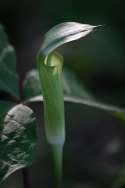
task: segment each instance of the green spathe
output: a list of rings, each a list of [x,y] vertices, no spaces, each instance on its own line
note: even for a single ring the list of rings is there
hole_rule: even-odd
[[[45,123],[46,135],[47,139],[50,144],[64,143],[65,138],[65,134],[64,109],[64,100],[62,82],[62,67],[63,61],[62,56],[56,53],[52,53],[46,57],[44,63],[43,62],[39,62],[38,65],[38,67],[40,78],[42,89],[44,101],[44,115]]]
[[[55,26],[50,30],[47,32],[44,38],[43,44],[41,48],[41,53],[47,55],[53,51],[58,47],[62,45],[71,41],[77,40],[83,37],[84,37],[90,33],[96,28],[99,26],[94,26],[87,24],[83,24],[75,22],[65,22],[60,24],[59,24]]]
[[[68,42],[76,40],[86,36],[88,34],[93,31],[93,29],[97,27],[86,24],[84,24],[73,22],[66,22],[57,25],[47,32],[44,39],[42,47],[41,47],[39,52],[37,61],[38,69],[40,80],[42,90],[44,106],[45,133],[47,140],[51,146],[52,152],[53,154],[55,171],[56,183],[55,187],[59,188],[61,187],[62,171],[62,165],[63,147],[65,139],[65,128],[64,105],[63,85],[62,78],[62,61],[63,63],[62,57],[58,54],[54,52],[55,49],[60,46]]]
[[[39,59],[38,63],[38,67],[40,79],[42,90],[44,106],[44,114],[45,128],[45,132],[47,140],[51,147],[53,156],[55,178],[56,176],[55,184],[58,188],[61,186],[62,172],[62,167],[63,147],[65,139],[65,127],[64,106],[64,97],[63,93],[62,72],[62,67],[63,61],[62,56],[61,56],[55,52],[50,54],[43,60],[45,61],[39,61],[44,59]]]

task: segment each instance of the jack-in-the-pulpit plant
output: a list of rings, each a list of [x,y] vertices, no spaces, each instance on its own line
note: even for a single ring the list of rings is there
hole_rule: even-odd
[[[37,63],[40,81],[41,83],[42,91],[44,102],[44,112],[45,128],[45,132],[48,143],[50,144],[53,155],[54,164],[56,180],[56,185],[58,188],[61,186],[62,172],[62,168],[63,148],[65,140],[65,126],[64,103],[63,86],[62,81],[62,75],[63,59],[61,55],[56,52],[55,51],[56,48],[64,44],[65,43],[79,39],[86,36],[88,34],[94,30],[97,26],[92,26],[90,25],[73,22],[66,22],[58,25],[54,27],[48,32],[46,34],[41,48],[40,49],[37,59]]]
[[[125,123],[125,110],[124,108],[102,103],[96,100],[92,94],[85,89],[76,76],[71,70],[65,69],[63,71],[63,58],[59,53],[55,52],[56,48],[68,42],[79,39],[85,36],[98,27],[94,26],[72,22],[67,22],[58,25],[53,28],[46,34],[42,45],[37,55],[37,66],[38,70],[31,70],[27,73],[21,88],[21,95],[19,91],[19,76],[16,71],[16,54],[14,49],[8,41],[6,34],[2,25],[0,25],[0,93],[8,94],[0,99],[0,185],[13,173],[18,170],[26,167],[32,164],[35,159],[36,153],[37,138],[36,129],[36,120],[34,112],[29,106],[30,103],[35,102],[40,102],[44,100],[44,109],[45,129],[46,137],[52,151],[55,171],[55,187],[60,188],[61,186],[63,155],[63,148],[65,140],[65,124],[64,101],[79,104],[86,105],[89,107],[96,108],[107,111],[116,118],[120,119],[124,125]],[[29,183],[32,184],[32,180],[24,176],[27,174],[27,169],[22,169],[22,176],[24,180],[24,188],[30,188]],[[119,178],[121,182],[119,177],[115,184],[119,185]],[[121,177],[123,180],[124,173]],[[40,93],[42,88],[42,94]],[[64,96],[63,93],[63,88],[64,90]]]

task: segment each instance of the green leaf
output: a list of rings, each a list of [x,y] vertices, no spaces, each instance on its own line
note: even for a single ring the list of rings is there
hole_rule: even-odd
[[[1,125],[2,129],[0,136],[0,182],[4,181],[7,177],[17,170],[25,167],[31,165],[34,158],[34,156],[36,152],[36,124],[35,119],[33,115],[33,111],[28,107],[22,104],[19,104],[10,109],[8,113],[6,115],[1,122],[0,127]]]
[[[64,68],[62,77],[64,92],[65,96],[73,96],[71,95],[82,97],[86,99],[88,98],[89,99],[93,97],[90,95],[83,86],[82,84],[77,77],[72,71],[65,68]],[[30,70],[27,74],[23,84],[23,91],[25,101],[27,99],[29,99],[41,95],[41,89],[39,77],[38,72],[36,69],[32,69],[34,70]]]
[[[36,69],[32,69],[34,70],[30,70],[26,75],[25,79],[23,83],[23,96],[25,100],[30,98],[33,97],[40,95],[41,95],[41,89],[39,77],[38,72]]]
[[[74,72],[65,68],[63,72],[63,78],[62,76],[63,81],[64,93],[64,101],[74,103],[86,105],[92,107],[97,108],[111,112],[124,112],[125,110],[119,107],[108,104],[104,104],[98,101],[91,95],[80,81]],[[24,92],[25,100],[29,101],[30,102],[38,102],[43,101],[43,97],[41,96],[40,83],[37,70],[34,69],[34,70],[29,71],[24,82]]]
[[[71,41],[77,40],[83,37],[84,37],[94,30],[94,29],[98,27],[99,26],[94,26],[86,24],[83,24],[75,22],[66,22],[59,24],[54,27],[47,32],[44,39],[42,46],[40,50],[40,53],[45,55],[45,56],[47,55],[53,51],[58,47],[62,45]]]
[[[0,101],[0,133],[3,128],[3,124],[4,118],[6,114],[9,110],[11,108],[16,104],[9,101]]]
[[[19,95],[18,90],[18,83],[19,79],[17,74],[16,71],[16,56],[14,48],[9,44],[7,37],[2,26],[0,24],[0,90],[6,91],[12,95],[17,96]]]

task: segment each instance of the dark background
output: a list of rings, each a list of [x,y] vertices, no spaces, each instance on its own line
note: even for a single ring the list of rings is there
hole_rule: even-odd
[[[43,36],[46,31],[56,24],[66,21],[74,21],[96,25],[101,24],[104,26],[94,33],[84,39],[70,43],[60,48],[60,50],[64,56],[65,61],[64,65],[75,71],[86,87],[98,100],[108,103],[124,107],[125,105],[125,31],[125,5],[123,0],[97,0],[93,1],[77,0],[65,0],[61,1],[57,0],[24,0],[20,1],[12,0],[0,0],[0,21],[4,26],[10,41],[16,49],[17,59],[17,70],[20,75],[20,83],[24,78],[26,72],[32,68],[36,67],[35,56],[42,42]],[[81,105],[76,105],[66,104],[66,116],[67,138],[64,155],[64,187],[85,188],[112,187],[124,167],[125,161],[125,129],[123,125],[111,115],[99,110],[92,109]],[[50,187],[52,178],[50,157],[45,153],[44,138],[42,135],[42,140],[39,144],[42,151],[38,155],[38,159],[32,167],[28,169],[32,188]],[[2,188],[22,188],[23,184],[21,171],[11,176],[2,186]],[[36,111],[39,120],[41,115],[40,104],[33,106]],[[119,188],[124,187],[125,185],[120,185],[119,183]]]

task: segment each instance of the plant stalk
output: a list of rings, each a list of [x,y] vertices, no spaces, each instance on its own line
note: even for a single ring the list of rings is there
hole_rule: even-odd
[[[62,186],[62,182],[63,170],[63,145],[61,144],[62,145],[58,144],[54,144],[50,145],[51,147],[53,158],[54,173],[55,185],[54,187],[59,188],[63,187]]]

